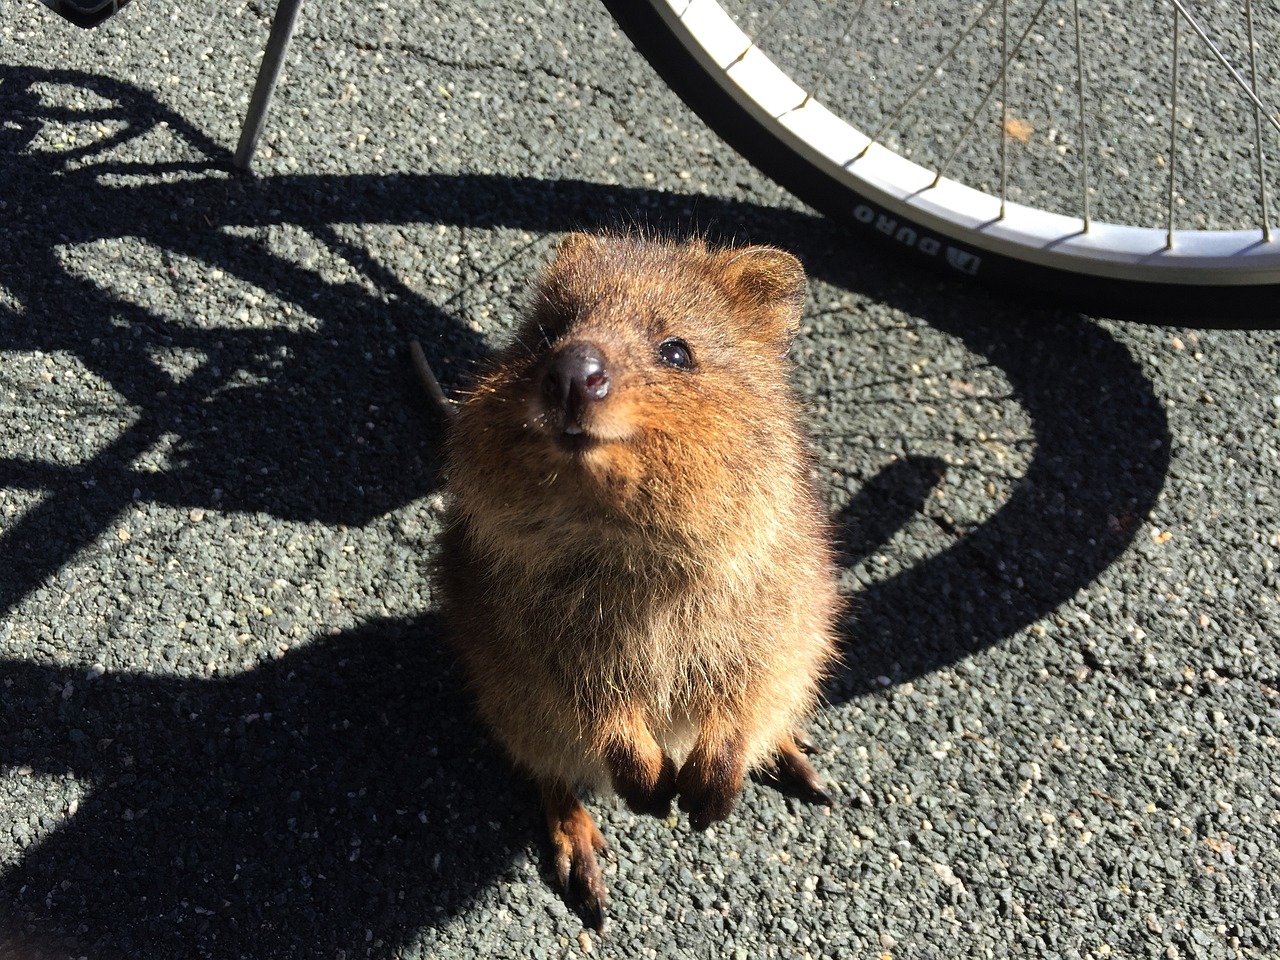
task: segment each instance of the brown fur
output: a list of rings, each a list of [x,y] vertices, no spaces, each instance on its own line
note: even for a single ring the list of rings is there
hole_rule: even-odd
[[[634,809],[663,815],[676,795],[697,828],[728,816],[747,771],[772,765],[815,792],[822,788],[792,736],[813,708],[820,676],[833,655],[832,632],[839,601],[824,519],[810,489],[808,457],[784,360],[804,303],[804,272],[795,257],[771,248],[712,250],[705,246],[575,234],[564,240],[513,343],[489,362],[451,424],[447,463],[450,509],[439,570],[447,621],[484,718],[508,753],[540,783],[560,875],[602,919],[604,888],[593,854],[604,842],[575,796],[578,786],[613,787]],[[609,392],[572,415],[584,435],[564,436],[565,414],[544,392],[549,365],[574,344],[586,344],[604,361]],[[657,346],[673,335],[688,344],[694,366],[681,370],[661,361]]]

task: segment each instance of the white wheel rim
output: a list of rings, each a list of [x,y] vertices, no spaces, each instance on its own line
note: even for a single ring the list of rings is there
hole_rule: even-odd
[[[806,160],[883,209],[851,199],[850,216],[877,229],[896,242],[938,258],[963,274],[981,274],[983,253],[1002,255],[1047,267],[1090,276],[1191,286],[1267,284],[1280,279],[1280,239],[1265,239],[1262,230],[1174,230],[1172,236],[1163,228],[1122,225],[1084,219],[1045,211],[1013,202],[1001,199],[934,173],[878,144],[811,97],[751,41],[715,0],[662,0],[659,11],[707,71],[756,120]]]

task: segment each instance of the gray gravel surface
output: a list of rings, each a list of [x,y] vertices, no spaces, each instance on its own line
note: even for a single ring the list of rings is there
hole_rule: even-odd
[[[1277,335],[1250,332],[1126,325],[945,283],[823,223],[733,155],[667,91],[594,3],[319,3],[306,8],[253,179],[229,173],[229,159],[267,29],[268,4],[138,0],[96,31],[78,31],[35,2],[0,2],[0,956],[117,958],[464,957],[1273,957],[1280,953],[1280,649]],[[418,336],[451,387],[511,327],[532,275],[566,229],[633,223],[787,246],[813,274],[795,381],[812,409],[819,475],[842,539],[844,581],[854,608],[841,669],[811,730],[838,803],[828,812],[750,782],[732,818],[704,834],[593,802],[614,851],[610,932],[594,936],[551,887],[537,801],[479,729],[441,636],[426,572],[439,524],[439,432],[411,374],[404,344]]]

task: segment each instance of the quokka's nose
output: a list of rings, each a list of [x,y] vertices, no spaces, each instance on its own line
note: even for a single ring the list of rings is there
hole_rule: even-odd
[[[609,389],[609,377],[599,350],[591,343],[579,342],[570,345],[556,355],[545,373],[542,386],[548,402],[565,416],[566,430],[578,426],[579,417],[585,407],[606,397]]]

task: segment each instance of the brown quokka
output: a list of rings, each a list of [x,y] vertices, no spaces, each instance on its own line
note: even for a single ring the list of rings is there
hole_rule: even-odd
[[[805,276],[797,258],[774,248],[711,249],[704,245],[572,234],[562,243],[513,342],[490,361],[450,424],[447,458],[449,509],[439,569],[447,624],[486,722],[515,762],[539,785],[560,881],[600,927],[606,892],[595,855],[606,843],[578,796],[579,787],[612,788],[635,810],[664,816],[674,798],[699,830],[729,815],[748,771],[771,767],[818,800],[831,801],[797,743],[797,729],[813,708],[821,675],[834,655],[833,626],[839,604],[826,522],[810,488],[810,463],[784,361],[804,302]]]

